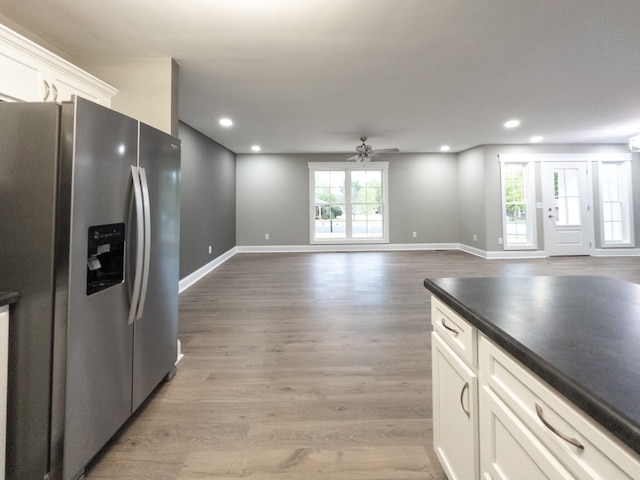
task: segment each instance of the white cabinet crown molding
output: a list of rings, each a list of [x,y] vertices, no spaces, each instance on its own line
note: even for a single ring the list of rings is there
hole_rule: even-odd
[[[96,97],[104,99],[103,103],[110,104],[110,100],[118,93],[117,89],[73,64],[5,26],[0,23],[0,49],[5,56],[13,54],[17,57],[28,58],[43,71],[43,79],[56,78],[62,74],[65,78],[72,79],[71,83],[86,85]],[[23,100],[9,95],[8,98]],[[0,98],[6,92],[0,91]]]

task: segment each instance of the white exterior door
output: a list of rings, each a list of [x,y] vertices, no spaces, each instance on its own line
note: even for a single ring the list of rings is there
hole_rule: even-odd
[[[591,202],[589,166],[586,161],[558,162],[543,162],[541,171],[542,179],[543,209],[545,251],[549,256],[572,255],[589,255],[593,246],[594,234],[594,223]]]

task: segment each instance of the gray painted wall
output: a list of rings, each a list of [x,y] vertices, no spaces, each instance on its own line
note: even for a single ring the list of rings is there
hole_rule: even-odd
[[[286,245],[309,245],[309,175],[308,162],[344,162],[346,154],[237,154],[237,241],[239,246]],[[407,243],[432,243],[457,242],[458,235],[457,168],[455,154],[402,154],[388,157],[389,171],[390,242],[398,244]],[[417,231],[417,238],[411,235]],[[264,239],[268,232],[270,239]]]
[[[389,210],[390,243],[395,244],[426,243],[457,243],[459,239],[459,231],[458,220],[460,213],[458,197],[457,159],[455,154],[401,154],[389,156]],[[413,232],[417,233],[416,237],[411,236]]]
[[[460,213],[458,225],[460,232],[458,242],[485,251],[487,238],[485,202],[485,167],[484,150],[479,147],[458,154],[458,187],[459,193],[458,198]],[[473,239],[476,234],[476,240]]]
[[[285,154],[250,154],[248,155],[237,155],[236,170],[237,177],[236,230],[237,242],[239,246],[283,245],[309,245],[308,205],[308,190],[309,186],[307,161],[319,161],[324,156]],[[265,239],[265,234],[269,234],[269,240]]]
[[[181,121],[179,127],[179,136],[182,141],[181,168],[181,219],[180,274],[181,279],[236,246],[236,155],[232,152]],[[209,255],[209,245],[213,249]]]

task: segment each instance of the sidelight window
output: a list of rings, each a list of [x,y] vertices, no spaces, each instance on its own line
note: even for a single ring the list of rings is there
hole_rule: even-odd
[[[602,247],[609,247],[616,246],[621,247],[633,246],[633,222],[631,186],[631,165],[629,161],[600,161],[598,167],[601,220],[600,224]]]
[[[536,247],[535,221],[536,210],[535,205],[534,178],[533,162],[510,162],[502,161],[501,167],[502,212],[503,222],[503,240],[505,249],[532,249]]]

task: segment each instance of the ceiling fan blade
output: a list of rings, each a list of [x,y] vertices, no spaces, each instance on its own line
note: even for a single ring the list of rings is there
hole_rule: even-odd
[[[357,155],[355,155],[350,157],[345,160],[349,161],[354,160],[359,161],[359,158],[362,156],[359,154]]]
[[[372,153],[398,153],[400,149],[396,148],[389,148],[387,149],[380,149],[372,150]]]

